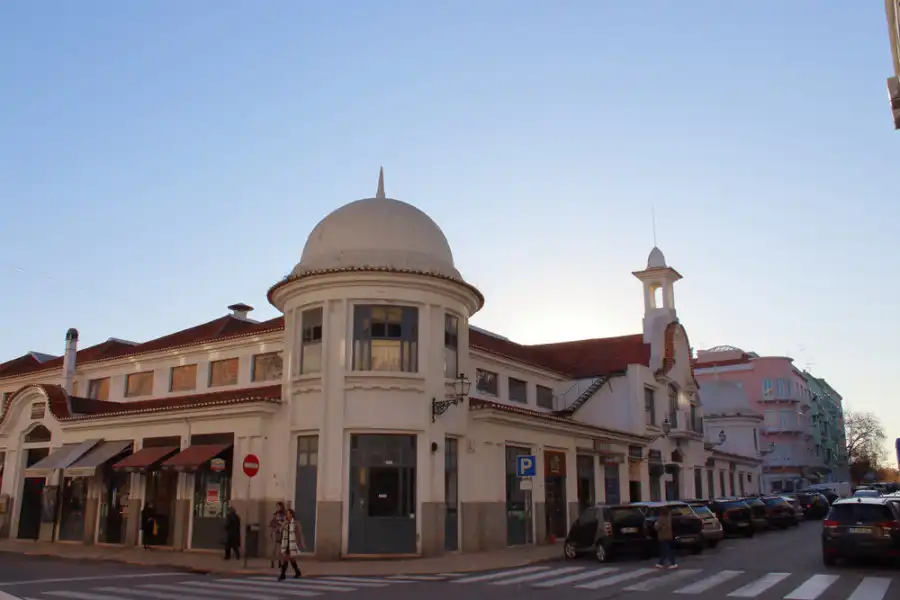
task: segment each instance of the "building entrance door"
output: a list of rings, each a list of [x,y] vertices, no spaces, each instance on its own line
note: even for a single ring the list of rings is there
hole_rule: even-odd
[[[294,508],[305,539],[306,551],[315,552],[315,538],[317,499],[318,445],[318,436],[312,435],[310,436],[302,436],[297,439],[297,454]]]
[[[363,434],[351,436],[350,443],[349,519],[348,528],[348,554],[414,554],[418,551],[417,536],[417,498],[416,494],[417,456],[416,448],[417,440],[416,435]]]
[[[17,537],[21,539],[39,539],[45,478],[41,477],[29,477],[24,480]],[[28,449],[26,459],[26,468],[34,465],[49,455],[49,448]]]
[[[558,538],[565,538],[567,531],[566,464],[566,456],[564,452],[545,451],[544,455],[545,473],[545,494],[546,528],[548,537],[552,535]]]
[[[619,466],[618,462],[607,462],[604,466],[605,494],[606,498],[606,505],[619,504],[621,500],[619,470]]]

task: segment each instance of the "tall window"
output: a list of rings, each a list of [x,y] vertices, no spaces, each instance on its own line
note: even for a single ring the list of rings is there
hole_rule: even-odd
[[[672,429],[678,429],[678,393],[677,388],[673,385],[669,385],[668,389],[669,401],[669,421]]]
[[[754,450],[758,453],[760,449],[759,446],[759,437],[758,430],[757,428],[753,428],[753,436]]]
[[[183,391],[190,391],[196,389],[197,381],[197,364],[190,364],[173,367],[170,374],[170,391],[174,392]]]
[[[554,410],[554,405],[553,390],[547,386],[536,385],[536,403],[538,407]]]
[[[101,400],[109,400],[110,377],[95,379],[89,381],[88,390],[88,397],[92,399]]]
[[[522,403],[527,403],[527,383],[524,381],[510,377],[508,378],[509,392],[509,399],[512,401]]]
[[[458,516],[459,512],[458,499],[458,439],[447,437],[445,441],[445,504],[446,508],[445,531],[445,550],[453,551],[458,549]]]
[[[444,341],[444,356],[445,378],[455,379],[459,376],[458,355],[458,336],[459,318],[450,314],[445,314]]]
[[[694,498],[700,499],[704,498],[703,491],[703,469],[700,467],[695,467],[694,472],[694,481],[695,493]]]
[[[252,362],[252,381],[256,382],[281,380],[283,371],[283,359],[279,352],[271,352],[254,355]]]
[[[153,391],[153,387],[154,371],[143,372],[128,374],[126,378],[126,382],[125,397],[131,397],[150,395]]]
[[[212,387],[230,385],[235,385],[238,381],[238,376],[239,362],[237,357],[233,358],[210,362],[209,379],[209,386]]]
[[[418,309],[413,307],[375,306],[355,306],[353,371],[385,371],[414,373],[418,371]]]
[[[322,362],[323,320],[323,309],[319,307],[303,311],[302,316],[301,363],[300,370],[301,374],[321,372]]]
[[[645,387],[644,391],[645,419],[647,425],[656,425],[655,392],[654,388]]]
[[[480,369],[476,369],[476,390],[481,393],[487,395],[498,396],[499,379],[497,373]]]

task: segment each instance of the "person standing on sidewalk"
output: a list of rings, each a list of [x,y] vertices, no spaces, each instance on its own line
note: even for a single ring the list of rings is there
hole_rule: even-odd
[[[657,533],[657,538],[659,545],[659,561],[655,568],[661,569],[666,568],[667,564],[673,569],[678,569],[673,544],[673,527],[671,513],[669,507],[661,507],[659,516],[654,526]]]
[[[280,567],[281,559],[281,535],[286,516],[285,511],[285,504],[282,502],[277,502],[275,511],[269,525],[270,537],[272,548],[272,555],[270,561],[270,567],[274,568],[277,562]]]
[[[241,521],[234,507],[229,507],[226,517],[225,526],[225,560],[229,560],[233,552],[235,559],[240,559],[241,523]]]
[[[141,512],[141,521],[142,543],[145,550],[149,549],[151,539],[155,536],[157,527],[156,522],[156,513],[152,502],[147,502]]]
[[[295,512],[291,509],[286,509],[286,519],[282,529],[281,540],[281,570],[277,581],[282,581],[286,579],[286,573],[289,563],[295,572],[294,578],[301,578],[301,572],[297,563],[297,558],[305,547],[305,543],[303,537],[301,528],[295,517]]]

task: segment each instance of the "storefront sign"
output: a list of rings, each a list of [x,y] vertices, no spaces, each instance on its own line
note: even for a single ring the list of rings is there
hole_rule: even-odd
[[[545,476],[566,476],[566,457],[565,452],[545,451],[544,460],[545,458]]]
[[[215,458],[210,461],[210,470],[216,473],[224,471],[226,467],[226,461],[221,458]]]
[[[206,503],[209,504],[218,503],[220,499],[220,489],[217,487],[219,486],[213,487],[212,486],[207,488],[206,493]]]

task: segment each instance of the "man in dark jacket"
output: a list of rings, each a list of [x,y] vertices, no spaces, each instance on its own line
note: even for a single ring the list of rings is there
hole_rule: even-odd
[[[230,507],[227,513],[225,523],[225,559],[230,560],[233,551],[235,559],[240,559],[241,521],[235,509]]]

